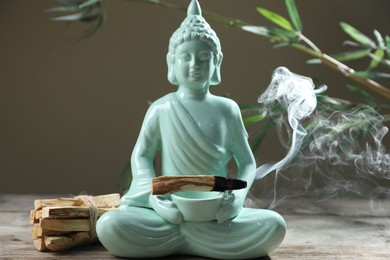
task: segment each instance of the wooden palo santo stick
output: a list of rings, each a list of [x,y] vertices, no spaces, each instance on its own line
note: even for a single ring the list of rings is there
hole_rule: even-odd
[[[35,200],[34,203],[34,209],[36,210],[40,209],[44,207],[59,206],[87,206],[83,200],[81,198],[77,197],[72,197],[74,198],[67,198],[49,199]],[[95,204],[97,208],[104,208],[115,207],[119,206],[120,202],[120,195],[119,193],[116,193],[112,194],[96,196],[88,196]]]
[[[111,194],[96,196],[90,196],[84,195],[71,198],[63,198],[35,200],[34,204],[34,208],[30,213],[30,223],[35,225],[32,231],[32,236],[35,248],[40,251],[52,250],[53,251],[65,250],[74,247],[97,241],[96,234],[94,230],[95,221],[104,213],[110,210],[114,210],[120,205],[120,194]]]
[[[46,251],[47,249],[47,248],[45,244],[44,238],[34,238],[33,241],[35,248],[40,251]]]
[[[62,251],[71,248],[79,246],[90,243],[92,239],[90,236],[89,232],[76,232],[78,233],[73,233],[67,236],[48,236],[44,238],[44,242],[47,249],[54,251]]]
[[[34,224],[39,223],[39,218],[41,218],[41,210],[31,210],[30,213],[30,224]]]
[[[165,194],[182,191],[222,191],[231,190],[242,189],[247,187],[247,182],[242,180],[226,178],[225,177],[204,175],[198,175],[196,176],[163,176],[157,177],[152,179],[152,195],[158,195]]]
[[[63,232],[73,232],[86,231],[90,231],[90,223],[89,219],[57,219],[43,218],[45,219],[40,219],[40,221],[39,225],[40,225],[42,229]]]
[[[69,218],[82,218],[89,217],[90,215],[89,208],[85,207],[71,206],[64,207],[61,206],[57,207],[44,207],[41,211],[41,218],[64,218],[62,219]],[[104,213],[110,210],[113,210],[117,208],[97,208],[97,216],[99,217]]]
[[[39,238],[46,236],[64,235],[74,232],[75,231],[58,231],[46,229],[43,229],[40,224],[34,224],[34,226],[31,232],[32,234],[32,239]]]

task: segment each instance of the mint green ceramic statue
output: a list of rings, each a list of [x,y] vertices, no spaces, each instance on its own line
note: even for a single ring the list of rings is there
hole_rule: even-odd
[[[201,15],[201,11],[197,1],[193,0],[190,4],[187,16],[179,28],[171,37],[167,57],[169,82],[178,86],[178,90],[159,99],[151,105],[145,117],[131,160],[133,181],[128,193],[123,196],[118,210],[105,213],[97,222],[97,234],[102,244],[116,256],[135,258],[161,257],[173,254],[187,254],[222,259],[241,259],[254,258],[266,255],[277,247],[283,240],[286,230],[285,222],[279,214],[270,210],[243,208],[244,200],[255,176],[255,162],[247,141],[247,134],[244,128],[237,104],[230,99],[212,95],[209,91],[209,86],[219,84],[222,55],[219,39]],[[234,158],[238,169],[237,178],[248,182],[247,188],[230,192],[185,192],[169,195],[151,196],[151,179],[156,176],[153,164],[154,158],[159,150],[162,157],[162,175],[210,175],[227,177],[227,163]]]

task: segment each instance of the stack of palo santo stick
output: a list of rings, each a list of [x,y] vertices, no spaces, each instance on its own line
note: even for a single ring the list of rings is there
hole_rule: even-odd
[[[34,225],[32,232],[33,241],[36,249],[40,251],[44,251],[48,250],[55,251],[60,251],[97,241],[95,230],[96,221],[105,211],[114,210],[120,205],[120,196],[117,192],[113,194],[94,196],[79,196],[71,198],[63,198],[35,200],[34,205],[34,209],[30,213],[30,223]]]

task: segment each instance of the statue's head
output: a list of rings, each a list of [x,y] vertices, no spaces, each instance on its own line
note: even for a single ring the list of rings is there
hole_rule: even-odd
[[[176,31],[172,35],[169,42],[169,48],[167,56],[168,72],[168,79],[172,84],[177,85],[179,84],[176,76],[175,67],[175,55],[179,46],[185,43],[197,41],[207,44],[208,48],[212,51],[212,59],[214,71],[211,72],[209,83],[211,85],[215,85],[219,84],[221,80],[220,73],[220,68],[222,61],[223,55],[221,51],[221,44],[215,32],[202,16],[200,7],[197,0],[192,0],[188,8],[187,16]]]

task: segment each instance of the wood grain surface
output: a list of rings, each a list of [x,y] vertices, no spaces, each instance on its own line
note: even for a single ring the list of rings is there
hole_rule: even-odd
[[[390,259],[390,218],[385,215],[381,216],[370,214],[364,209],[366,201],[353,201],[349,202],[331,202],[321,208],[317,208],[313,210],[304,210],[297,208],[292,211],[282,213],[288,225],[288,231],[286,237],[281,246],[269,256],[260,259],[298,259],[302,260],[309,259],[317,260],[332,259],[366,259],[370,260],[381,259]],[[34,247],[31,235],[32,226],[29,222],[29,212],[34,206],[35,199],[60,197],[56,195],[24,195],[0,194],[0,259],[70,259],[118,259],[110,254],[105,248],[98,243],[57,253],[51,252],[39,252]],[[195,260],[204,258],[193,256],[172,256],[164,259],[172,259]],[[345,203],[345,207],[339,207],[340,203]]]

